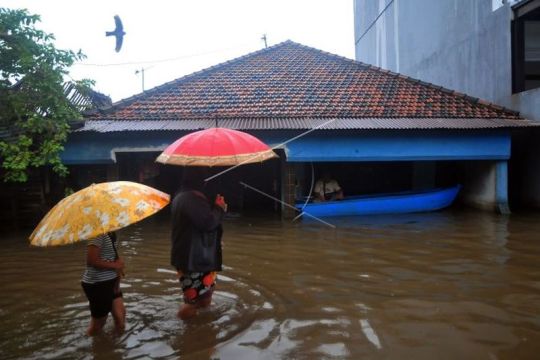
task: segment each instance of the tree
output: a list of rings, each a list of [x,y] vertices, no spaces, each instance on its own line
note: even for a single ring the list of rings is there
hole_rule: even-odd
[[[81,114],[75,105],[70,102],[66,94],[64,77],[68,74],[69,67],[76,61],[86,57],[80,52],[58,49],[53,45],[54,36],[37,29],[36,25],[40,20],[39,15],[31,15],[25,10],[0,8],[0,127],[4,135],[0,139],[0,153],[5,181],[23,182],[27,180],[29,168],[50,165],[55,173],[65,177],[68,169],[61,163],[60,154],[70,129],[70,122],[81,118]],[[82,92],[89,91],[92,82],[88,80],[74,81],[76,87]]]

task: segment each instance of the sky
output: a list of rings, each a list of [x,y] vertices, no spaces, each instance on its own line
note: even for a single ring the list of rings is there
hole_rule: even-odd
[[[45,32],[54,34],[56,47],[60,49],[81,51],[88,57],[72,67],[70,73],[71,78],[78,80],[86,78],[96,81],[95,90],[110,96],[114,102],[139,94],[143,88],[142,70],[144,70],[144,86],[146,90],[203,69],[264,48],[262,37],[266,33],[268,46],[289,40],[349,58],[354,59],[354,37],[353,0],[154,0],[150,1],[128,0],[3,0],[0,6],[10,8],[27,8],[31,14],[40,15],[42,21],[36,26]],[[114,15],[120,15],[126,33],[121,51],[116,53],[114,37],[105,37],[105,31],[114,31]]]

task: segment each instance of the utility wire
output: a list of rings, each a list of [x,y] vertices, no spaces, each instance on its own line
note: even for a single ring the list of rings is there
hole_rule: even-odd
[[[384,13],[394,1],[395,0],[390,0],[389,2],[382,11],[378,15],[375,19],[368,27],[360,37],[355,41],[355,45],[357,45],[360,40],[364,37],[373,26]]]
[[[244,44],[231,48],[216,50],[200,53],[192,54],[170,58],[161,59],[155,60],[137,61],[131,62],[100,64],[94,63],[76,63],[73,65],[86,66],[104,67],[113,66],[138,65],[147,64],[153,64],[158,63],[169,62],[189,58],[200,56],[227,51],[234,50],[238,49],[249,44]]]
[[[286,203],[279,199],[256,188],[249,185],[241,181],[239,183],[245,187],[250,189],[260,194],[280,203],[283,205],[296,211],[300,211],[297,208],[287,203]],[[335,229],[337,227],[336,226],[321,219],[304,211],[301,211],[302,212],[293,220],[295,220],[300,217],[300,216],[305,215],[314,219],[330,227]]]
[[[323,127],[335,121],[337,119],[331,119],[319,125],[302,133],[279,144],[271,148],[272,151],[278,148],[281,148],[287,144],[310,133]],[[244,164],[245,164],[261,155],[262,154],[256,154],[239,163],[220,172],[205,179],[205,183],[224,174]]]

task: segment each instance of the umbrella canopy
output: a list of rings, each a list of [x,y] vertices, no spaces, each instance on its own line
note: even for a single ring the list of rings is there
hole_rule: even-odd
[[[50,246],[70,244],[82,240],[90,239],[102,234],[120,229],[143,219],[155,213],[169,204],[170,196],[158,190],[142,184],[125,181],[117,181],[91,185],[63,199],[51,209],[41,221],[30,236],[31,245],[40,246]]]
[[[155,161],[165,164],[169,164],[185,166],[231,166],[250,163],[261,162],[277,156],[271,148],[252,135],[240,131],[223,128],[210,128],[208,129],[194,132],[180,138],[166,148],[158,157]]]

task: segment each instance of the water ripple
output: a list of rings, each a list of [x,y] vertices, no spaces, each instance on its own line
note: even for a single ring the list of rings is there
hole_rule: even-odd
[[[194,359],[229,358],[233,359],[394,358],[534,358],[540,349],[540,273],[538,261],[540,255],[539,222],[536,216],[497,217],[490,214],[443,212],[442,213],[336,219],[337,230],[305,221],[290,223],[266,219],[228,218],[225,223],[224,271],[220,272],[211,307],[200,311],[198,317],[186,322],[177,319],[176,314],[182,299],[177,274],[169,264],[169,228],[166,222],[144,221],[119,232],[120,251],[126,262],[126,276],[122,284],[127,312],[126,332],[121,336],[114,336],[111,319],[102,335],[90,338],[84,335],[89,319],[88,305],[79,284],[84,265],[84,244],[47,249],[30,248],[26,244],[27,233],[4,237],[0,257],[0,359],[147,359]],[[22,266],[21,259],[31,259]]]

